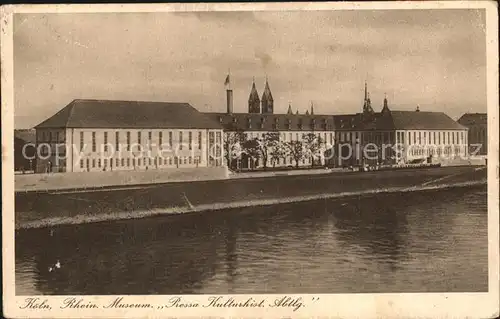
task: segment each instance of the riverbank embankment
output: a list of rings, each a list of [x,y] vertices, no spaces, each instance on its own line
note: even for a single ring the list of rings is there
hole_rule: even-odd
[[[152,185],[146,185],[120,189],[85,190],[73,191],[19,192],[15,194],[15,218],[16,228],[29,228],[65,224],[73,224],[112,220],[139,218],[158,215],[205,212],[229,208],[242,208],[254,206],[343,197],[386,192],[401,192],[482,184],[487,184],[486,167],[461,166],[436,168],[387,171],[336,173],[327,174],[286,176],[172,183]]]
[[[352,171],[347,168],[312,168],[290,169],[274,169],[239,172],[231,172],[225,167],[193,167],[187,168],[181,167],[168,169],[152,170],[140,170],[89,172],[76,172],[41,174],[15,174],[15,192],[66,191],[95,190],[142,187],[146,185],[151,186],[168,183],[207,181],[230,179],[276,177],[302,175],[319,175],[337,173],[347,173]],[[453,166],[484,166],[486,162],[485,158],[472,157],[468,159],[458,159],[454,162],[439,163],[442,167]],[[394,169],[400,169],[405,167],[397,167]]]
[[[177,182],[186,182],[227,179],[229,175],[229,173],[226,167],[210,167],[182,168],[163,169],[161,170],[119,171],[85,172],[52,173],[48,174],[15,174],[15,192],[43,191],[87,189],[96,189],[110,187],[118,187],[134,185],[146,185]]]

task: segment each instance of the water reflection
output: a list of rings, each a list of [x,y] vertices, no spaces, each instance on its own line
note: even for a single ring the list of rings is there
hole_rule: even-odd
[[[406,240],[408,231],[408,226],[405,212],[400,210],[400,207],[395,206],[396,201],[394,197],[400,196],[399,194],[384,196],[385,197],[373,196],[368,197],[361,200],[351,201],[342,203],[341,207],[333,212],[334,217],[334,225],[338,230],[337,237],[342,243],[342,247],[347,249],[352,245],[358,245],[363,248],[364,252],[372,257],[376,261],[389,267],[388,271],[395,270],[398,266],[402,258],[405,258],[407,244]]]
[[[16,235],[16,285],[18,294],[168,294],[191,293],[255,293],[362,292],[475,291],[487,289],[487,233],[486,194],[483,188],[466,188],[414,193],[400,193],[334,200],[327,200],[231,210],[192,215],[163,217],[82,225],[65,226],[49,229],[19,231]],[[48,270],[59,259],[62,268],[53,271]]]
[[[219,233],[214,231],[209,224],[189,218],[188,220],[171,223],[166,220],[123,222],[112,224],[100,224],[97,229],[89,225],[83,226],[61,227],[51,237],[47,231],[37,230],[36,239],[17,244],[28,248],[22,256],[35,255],[35,275],[38,279],[36,288],[45,294],[97,294],[102,293],[104,283],[108,293],[115,294],[123,293],[124,288],[128,291],[141,291],[145,293],[166,293],[191,292],[206,279],[214,275],[216,264],[216,248],[223,240]],[[57,260],[61,260],[62,267],[57,271],[49,272],[47,268]],[[169,282],[169,286],[165,287],[163,282]],[[234,236],[230,241],[234,241]]]

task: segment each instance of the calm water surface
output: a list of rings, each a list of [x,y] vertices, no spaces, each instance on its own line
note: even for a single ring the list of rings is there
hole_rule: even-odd
[[[487,247],[487,211],[486,186],[408,193],[398,193],[211,212],[203,214],[152,218],[20,231],[16,235],[16,294],[167,294],[192,293],[306,293],[487,291],[488,274]],[[47,269],[59,259],[62,267],[50,273]]]

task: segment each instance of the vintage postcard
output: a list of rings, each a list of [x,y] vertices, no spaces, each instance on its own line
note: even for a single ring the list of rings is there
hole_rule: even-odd
[[[493,318],[499,316],[499,180],[498,19],[496,3],[491,1],[403,2],[147,4],[99,5],[18,5],[1,7],[3,280],[4,316],[10,318],[450,318]]]

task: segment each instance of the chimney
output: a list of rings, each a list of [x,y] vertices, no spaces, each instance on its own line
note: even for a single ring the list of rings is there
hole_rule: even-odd
[[[227,89],[229,90],[226,90],[227,96],[227,112],[228,114],[232,114],[233,112],[233,91],[231,89]]]

